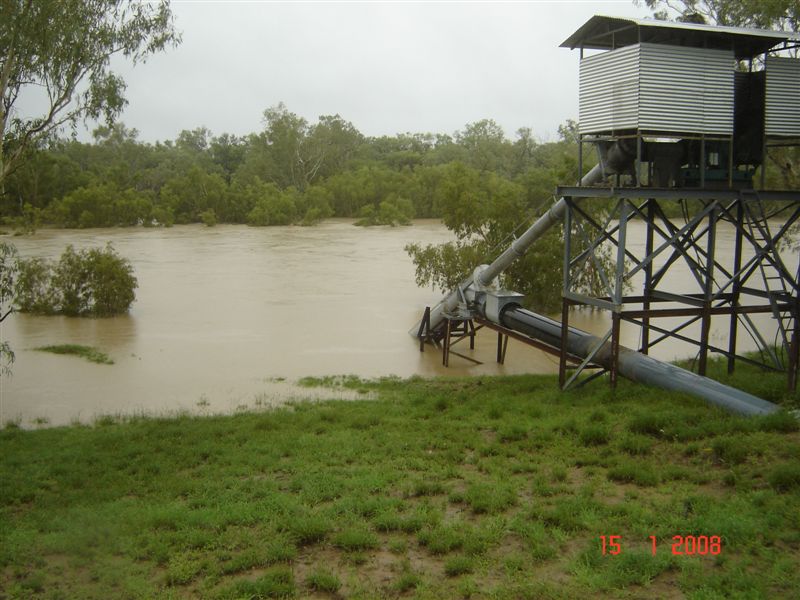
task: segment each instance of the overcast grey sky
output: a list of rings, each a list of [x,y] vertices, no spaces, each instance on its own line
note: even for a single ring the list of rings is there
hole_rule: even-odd
[[[216,135],[226,132],[240,135],[261,130],[263,110],[280,102],[312,123],[321,115],[338,113],[366,135],[375,136],[409,132],[451,133],[478,119],[492,118],[501,125],[510,139],[519,127],[531,127],[539,139],[555,139],[558,125],[577,115],[578,53],[557,46],[594,14],[647,17],[648,11],[630,1],[433,2],[256,2],[172,0],[177,28],[182,32],[183,43],[133,68],[121,62],[113,63],[128,85],[126,96],[130,102],[120,119],[129,127],[135,127],[144,141],[174,139],[180,130],[206,126]]]

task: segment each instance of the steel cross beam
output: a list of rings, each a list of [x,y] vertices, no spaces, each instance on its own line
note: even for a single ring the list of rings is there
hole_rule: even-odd
[[[712,191],[708,190],[644,189],[626,190],[575,188],[558,188],[566,201],[562,329],[567,327],[570,306],[589,305],[612,312],[612,327],[601,339],[610,344],[612,360],[608,370],[614,375],[620,320],[642,327],[642,351],[671,338],[699,347],[699,371],[704,372],[708,351],[728,357],[728,366],[731,371],[735,360],[780,371],[780,361],[749,315],[773,312],[785,345],[798,328],[800,283],[791,275],[778,247],[789,229],[800,217],[800,195],[789,193],[768,194],[771,201],[781,204],[769,216],[791,212],[776,233],[767,226],[767,214],[758,197],[754,200],[737,190]],[[583,294],[576,289],[573,273],[586,266],[588,261],[592,263],[607,294],[603,297]],[[699,291],[677,294],[663,287],[678,261],[685,262]],[[770,355],[772,365],[736,353],[736,336],[739,325],[749,331],[760,350]],[[660,201],[677,199],[698,201],[702,204],[680,225],[666,215]],[[625,240],[626,223],[640,219],[648,229],[645,253],[640,256],[628,247]],[[716,252],[718,222],[731,223],[735,239],[733,260]],[[715,317],[729,318],[729,340],[727,349],[710,343],[711,320]],[[616,273],[606,273],[596,254],[606,243],[616,248]],[[618,199],[615,208],[601,220],[590,213],[592,198]],[[765,291],[747,284],[759,269],[772,269],[774,282],[765,282]],[[591,365],[595,353],[590,353],[567,381],[561,361],[560,378],[563,387],[574,384],[583,369]],[[623,295],[623,288],[642,272],[645,278],[644,294],[637,296]],[[680,318],[683,322],[673,327],[660,327],[651,321],[663,317]],[[794,355],[800,359],[800,342],[790,348],[790,382],[798,366],[791,362]],[[650,308],[653,302],[677,302],[686,308]],[[585,249],[571,257],[572,237],[579,239]],[[701,325],[700,335],[681,332],[699,321]],[[743,256],[742,244],[754,248],[754,256]],[[654,272],[656,260],[670,252]],[[582,199],[580,205],[572,201],[571,192]],[[650,341],[649,330],[659,335]],[[633,201],[648,196],[640,205]]]

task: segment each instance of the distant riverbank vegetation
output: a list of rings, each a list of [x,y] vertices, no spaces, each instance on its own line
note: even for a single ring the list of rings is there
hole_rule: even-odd
[[[411,133],[368,138],[339,115],[321,117],[311,124],[280,104],[265,111],[263,131],[244,136],[214,135],[204,128],[181,132],[176,139],[152,144],[137,140],[137,132],[120,124],[95,130],[93,143],[54,138],[32,150],[27,160],[6,179],[0,205],[0,216],[10,226],[22,232],[46,225],[74,228],[122,226],[164,226],[187,223],[245,223],[256,226],[299,224],[310,225],[328,217],[358,217],[360,225],[403,224],[414,218],[443,218],[445,208],[474,200],[489,201],[497,191],[514,198],[514,206],[529,212],[549,203],[556,185],[577,181],[577,149],[574,122],[561,126],[559,141],[541,142],[528,127],[517,130],[512,141],[496,123],[488,119],[469,124],[453,134]]]
[[[490,260],[529,223],[552,204],[556,186],[579,180],[577,124],[570,120],[558,128],[558,141],[541,141],[530,128],[517,129],[511,140],[493,119],[478,120],[451,134],[411,133],[369,138],[339,115],[322,116],[313,124],[279,104],[264,111],[263,130],[246,136],[214,135],[206,128],[182,131],[176,139],[152,144],[137,140],[138,133],[120,123],[95,129],[93,143],[51,138],[30,150],[25,161],[0,185],[0,222],[21,234],[45,226],[80,228],[129,226],[168,227],[177,224],[202,223],[210,227],[222,222],[257,226],[311,225],[330,217],[356,218],[356,225],[403,225],[415,218],[440,218],[457,239],[441,245],[409,244],[406,249],[415,265],[417,284],[450,289],[478,265]],[[561,280],[560,270],[561,232],[557,226],[505,274],[505,285],[526,294],[531,305],[543,310],[556,309],[560,300]],[[576,286],[586,293],[598,293],[606,288],[593,264],[584,269]],[[595,165],[595,152],[585,144],[582,171]],[[780,181],[776,170],[768,172],[768,183]],[[591,211],[602,211],[606,201],[592,203]],[[599,262],[608,264],[609,255],[602,255]]]
[[[416,218],[440,218],[462,222],[471,212],[482,219],[493,206],[514,210],[513,220],[517,223],[550,206],[556,185],[578,181],[577,124],[571,120],[559,127],[558,141],[541,141],[530,128],[519,128],[510,140],[495,121],[487,119],[471,123],[453,134],[405,133],[392,136],[367,137],[339,115],[321,117],[311,124],[281,104],[264,111],[264,130],[248,135],[214,134],[204,127],[182,131],[176,139],[152,144],[137,140],[138,132],[119,123],[95,130],[93,143],[53,138],[30,150],[26,160],[5,180],[0,199],[0,222],[22,234],[44,225],[72,228],[128,226],[167,226],[190,223],[234,223],[261,226],[298,224],[311,225],[330,217],[357,218],[360,225],[399,225]],[[584,150],[584,172],[594,165],[595,153],[587,146]],[[779,173],[768,171],[768,176],[780,188]]]

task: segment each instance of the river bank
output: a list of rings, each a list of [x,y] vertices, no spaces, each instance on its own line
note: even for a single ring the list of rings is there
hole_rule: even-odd
[[[408,331],[428,307],[440,301],[440,292],[416,287],[413,264],[404,250],[406,243],[433,244],[454,239],[440,221],[421,220],[408,227],[354,227],[352,220],[328,220],[315,227],[179,226],[168,228],[44,229],[12,240],[23,257],[58,257],[69,243],[77,249],[113,244],[117,252],[132,262],[139,286],[130,314],[107,319],[83,319],[14,314],[0,324],[0,338],[9,341],[17,356],[12,377],[0,377],[0,422],[17,421],[24,427],[58,426],[76,422],[88,423],[103,416],[231,413],[279,404],[308,392],[286,383],[303,377],[350,373],[367,378],[384,376],[499,375],[558,372],[556,359],[511,339],[504,365],[496,364],[496,335],[482,330],[469,356],[484,363],[479,366],[455,356],[446,370],[438,352],[421,353]],[[34,348],[67,344],[90,346],[108,355],[113,365],[92,364],[75,357],[40,353]],[[577,311],[569,317],[571,325],[602,336],[610,326],[608,313]],[[650,349],[657,359],[671,360],[693,356],[697,348],[669,339]],[[730,230],[720,227],[717,257],[730,257],[733,239]],[[639,328],[625,323],[622,328],[622,345],[639,347]],[[676,266],[674,291],[687,291],[694,278]],[[773,339],[774,325],[770,315],[753,316],[766,339]],[[644,228],[632,224],[628,235],[632,249],[644,245]],[[712,340],[723,339],[728,323],[724,317],[712,318]],[[741,334],[739,350],[753,349],[752,339]],[[688,336],[696,335],[699,326],[682,331]],[[660,326],[676,326],[668,318]]]
[[[27,431],[9,427],[0,432],[1,505],[0,584],[5,598],[163,598],[320,597],[387,598],[411,595],[418,598],[793,597],[800,588],[800,434],[795,420],[784,414],[748,420],[717,411],[697,400],[624,382],[614,394],[600,381],[576,393],[560,393],[552,376],[361,380],[354,377],[302,380],[303,385],[367,395],[371,400],[300,402],[276,409],[222,417],[102,420],[92,425]],[[741,371],[752,392],[774,399],[781,381]]]

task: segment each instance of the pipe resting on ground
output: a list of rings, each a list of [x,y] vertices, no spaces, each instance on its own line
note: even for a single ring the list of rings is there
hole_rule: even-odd
[[[763,415],[778,411],[777,405],[737,389],[627,348],[620,345],[617,366],[619,374],[634,381],[664,389],[686,393],[701,398],[714,405],[745,416]],[[561,323],[511,304],[502,312],[499,324],[555,347],[561,347]],[[569,327],[566,346],[566,352],[585,359],[600,343],[601,339],[583,331]],[[608,369],[611,364],[611,345],[607,341],[594,356],[593,361]]]

